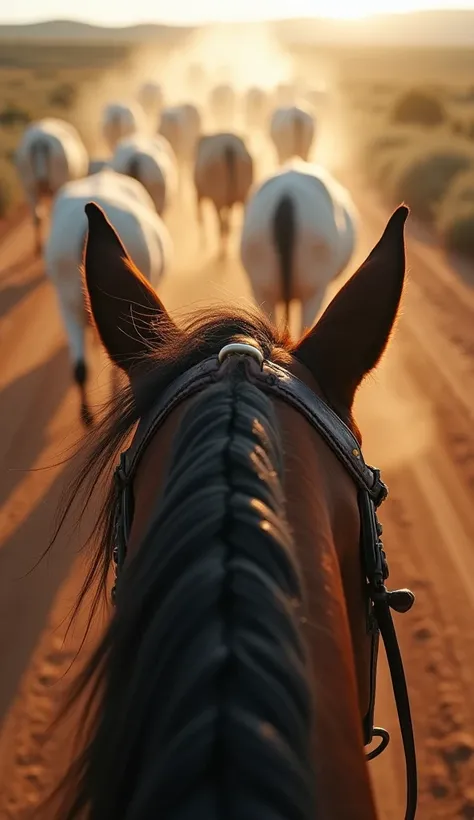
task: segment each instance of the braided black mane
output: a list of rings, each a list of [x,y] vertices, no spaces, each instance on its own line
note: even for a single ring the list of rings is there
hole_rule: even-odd
[[[284,509],[280,438],[271,401],[237,371],[196,397],[186,411],[174,441],[174,453],[163,496],[155,511],[142,544],[121,577],[115,616],[91,664],[100,683],[96,724],[79,769],[79,789],[73,805],[60,813],[63,820],[79,817],[86,807],[90,820],[144,820],[156,816],[164,820],[250,818],[262,820],[307,820],[314,817],[310,755],[311,714],[305,652],[300,633],[302,592]]]
[[[72,693],[71,704],[86,691],[90,692],[81,726],[86,728],[87,744],[53,797],[63,796],[57,819],[146,820],[150,818],[252,818],[266,820],[314,818],[309,742],[312,721],[305,652],[300,633],[302,592],[286,517],[281,482],[281,441],[271,401],[232,367],[230,375],[195,398],[185,413],[175,439],[170,473],[142,544],[121,574],[116,609],[105,635]],[[274,361],[287,362],[289,345],[285,338],[276,338],[263,319],[244,313],[237,318],[204,323],[186,342],[171,339],[167,349],[152,351],[157,381],[138,397],[124,387],[119,408],[113,404],[92,437],[92,450],[70,494],[85,488],[88,499],[137,420],[151,406],[155,395],[179,373],[229,341],[252,337]],[[95,552],[83,593],[99,578],[102,589],[110,560],[115,499],[111,490],[99,517],[102,552]]]

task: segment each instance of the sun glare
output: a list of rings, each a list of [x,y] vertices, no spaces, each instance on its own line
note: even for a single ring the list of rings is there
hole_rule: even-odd
[[[156,4],[155,0],[136,0],[128,4],[111,0],[105,0],[98,4],[96,0],[81,0],[79,15],[64,13],[64,0],[43,0],[39,16],[37,0],[20,0],[7,9],[6,4],[0,15],[1,22],[30,22],[34,20],[62,19],[67,16],[90,23],[110,26],[152,22],[174,25],[192,25],[235,22],[247,22],[313,18],[322,17],[343,20],[364,21],[367,17],[374,15],[410,12],[429,9],[452,8],[453,4],[446,0],[329,0],[257,0],[198,0],[175,0],[168,4]],[[455,0],[455,8],[473,8],[474,0]]]
[[[290,3],[286,0],[261,0],[257,3],[253,0],[230,0],[226,5],[220,0],[201,0],[198,9],[193,0],[176,0],[166,13],[167,18],[173,17],[175,21],[187,22],[192,18],[194,22],[229,22],[260,21],[280,19],[323,17],[342,20],[359,20],[375,14],[408,12],[418,10],[443,6],[435,0],[333,0],[329,3],[325,0],[294,0]]]
[[[292,0],[291,5],[285,0],[260,0],[259,4],[252,0],[234,0],[224,5],[221,0],[201,0],[198,11],[190,0],[182,0],[173,5],[167,13],[177,21],[179,15],[183,22],[192,18],[196,22],[219,22],[234,21],[239,22],[260,20],[323,17],[344,20],[358,20],[375,14],[401,12],[407,12],[435,6],[436,2],[428,0],[333,0],[329,3],[325,0]]]

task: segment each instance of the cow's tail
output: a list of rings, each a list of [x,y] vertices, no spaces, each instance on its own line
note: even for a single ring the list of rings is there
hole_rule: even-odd
[[[32,145],[31,152],[31,159],[33,170],[40,196],[50,193],[51,189],[51,156],[50,145],[47,139],[39,139]]]
[[[132,155],[128,164],[128,176],[140,181],[140,154],[136,153]]]
[[[273,227],[273,231],[274,239],[280,266],[281,286],[282,297],[285,309],[285,318],[286,326],[289,327],[290,304],[292,296],[292,271],[293,257],[296,233],[295,207],[291,195],[285,194],[278,203],[274,214]]]
[[[237,155],[235,146],[231,144],[227,144],[224,148],[224,159],[226,170],[227,194],[226,200],[229,207],[235,203],[237,196]]]
[[[230,233],[230,212],[237,199],[237,156],[235,146],[227,143],[224,147],[224,160],[226,171],[226,194],[225,199],[227,207],[227,212],[223,221],[223,229],[226,236]]]
[[[305,159],[303,147],[304,127],[304,121],[302,117],[299,112],[296,112],[293,122],[293,138],[294,142],[293,149],[293,154],[302,158]]]

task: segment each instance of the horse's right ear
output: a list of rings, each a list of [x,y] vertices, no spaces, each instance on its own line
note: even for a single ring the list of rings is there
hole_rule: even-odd
[[[175,329],[174,323],[154,290],[142,274],[137,270],[113,227],[102,210],[96,203],[90,202],[85,207],[89,227],[84,258],[84,277],[90,311],[102,342],[111,360],[128,374],[132,366],[143,358],[153,344],[157,343]]]
[[[405,278],[405,259],[404,226],[409,212],[407,207],[402,205],[396,209],[390,218],[380,239],[358,271],[351,277],[336,295],[318,322],[297,345],[294,354],[308,369],[334,405],[346,415],[351,409],[355,393],[363,379],[377,364],[385,349],[397,316]]]

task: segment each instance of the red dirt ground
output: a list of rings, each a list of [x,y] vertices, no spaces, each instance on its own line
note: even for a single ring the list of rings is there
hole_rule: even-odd
[[[420,820],[474,819],[474,503],[474,290],[449,267],[440,253],[412,237],[407,241],[410,278],[397,335],[378,373],[362,389],[357,402],[366,459],[380,466],[391,493],[381,514],[393,585],[410,586],[418,598],[410,615],[396,617],[409,682],[420,766]],[[68,356],[53,293],[40,264],[31,257],[32,230],[24,220],[2,238],[0,258],[0,467],[0,656],[3,664],[0,679],[0,817],[5,820],[36,817],[37,800],[57,777],[67,755],[69,731],[52,736],[47,730],[81,640],[83,618],[65,639],[67,618],[80,582],[79,533],[63,533],[49,556],[30,573],[50,537],[59,495],[73,467],[56,464],[79,434],[77,400],[71,385]],[[190,190],[185,207],[185,225],[176,208],[168,219],[176,244],[176,264],[163,288],[163,297],[172,308],[213,298],[250,299],[249,286],[235,256],[226,264],[215,261],[215,242],[203,249],[198,235]],[[393,731],[393,742],[382,757],[370,765],[383,820],[400,820],[404,812],[403,760],[387,671],[382,663],[379,678],[377,721]],[[379,237],[387,214],[356,177],[349,182],[361,213],[361,234],[354,267]],[[92,392],[98,399],[108,385],[103,358],[96,352]]]

